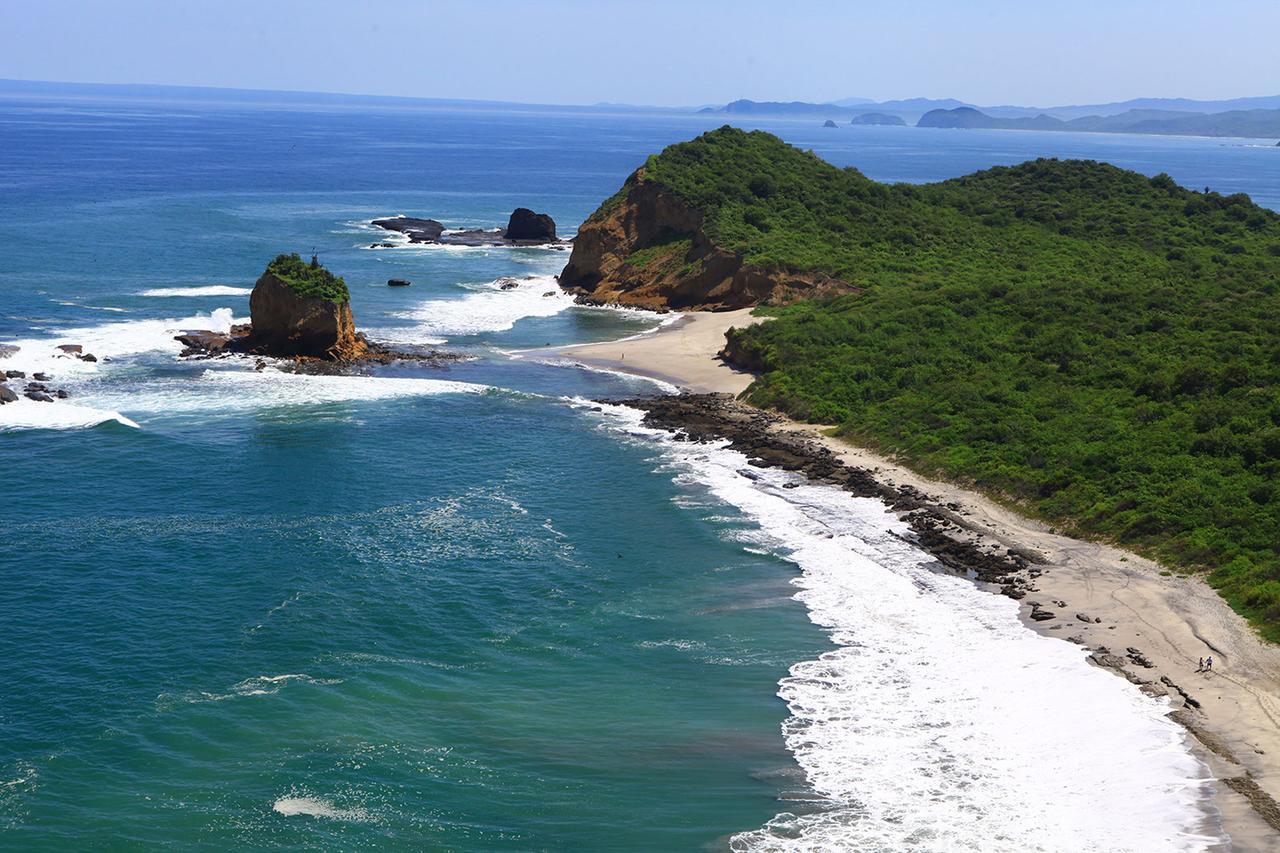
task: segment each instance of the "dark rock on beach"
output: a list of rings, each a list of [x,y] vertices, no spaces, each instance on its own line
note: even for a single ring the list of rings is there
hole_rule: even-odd
[[[6,370],[5,373],[6,378],[26,378],[25,372],[20,370]]]
[[[61,352],[68,354],[79,354],[83,353],[83,346],[78,344],[64,344],[57,347]]]
[[[53,402],[53,398],[43,391],[28,391],[24,393],[26,397],[32,400],[42,402]]]
[[[1022,598],[1027,581],[1023,575],[1031,563],[1019,554],[987,551],[958,523],[956,514],[911,486],[892,486],[881,482],[871,471],[845,464],[833,451],[805,433],[776,430],[782,418],[737,401],[725,394],[688,394],[612,401],[645,411],[644,425],[673,432],[677,439],[702,442],[727,440],[731,448],[743,453],[754,467],[772,467],[804,474],[809,481],[836,486],[856,496],[878,498],[890,506],[910,527],[913,544],[930,554],[947,569],[982,582],[999,585],[1003,593],[1013,598]],[[1056,618],[1053,613],[1041,610],[1046,619]]]
[[[15,402],[19,399],[17,394],[6,385],[0,383],[0,404]]]
[[[50,381],[50,377],[46,374],[42,372],[34,372],[33,375],[33,379],[41,382]]]

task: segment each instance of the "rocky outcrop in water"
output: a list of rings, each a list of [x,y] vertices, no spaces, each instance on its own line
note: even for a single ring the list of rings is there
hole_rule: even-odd
[[[849,289],[848,285],[820,272],[793,272],[765,269],[744,262],[740,254],[718,247],[704,229],[704,215],[660,185],[645,180],[643,167],[629,178],[621,195],[613,198],[593,214],[577,232],[569,262],[559,277],[560,285],[586,304],[617,304],[658,310],[677,309],[728,310]]]
[[[546,213],[536,213],[530,209],[521,207],[516,209],[511,216],[504,234],[504,239],[511,241],[553,242],[557,239],[555,221]]]
[[[326,360],[349,361],[368,356],[369,348],[362,335],[357,334],[348,298],[338,302],[322,296],[304,295],[269,269],[257,281],[250,297],[251,330],[241,344],[244,350],[255,354],[282,357],[306,357]]]
[[[382,229],[404,234],[409,238],[410,243],[433,243],[439,240],[444,230],[444,225],[436,220],[407,217],[394,217],[373,220],[371,224]]]
[[[382,229],[404,234],[411,244],[429,245],[434,244],[478,247],[491,246],[561,246],[567,242],[557,238],[555,221],[548,214],[535,212],[527,208],[518,208],[513,212],[505,229],[467,229],[447,232],[445,226],[437,220],[409,217],[397,217],[374,219],[371,224]],[[394,248],[395,243],[375,243],[370,248]]]

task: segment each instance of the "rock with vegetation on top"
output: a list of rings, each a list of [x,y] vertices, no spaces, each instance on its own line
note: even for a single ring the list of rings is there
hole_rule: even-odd
[[[365,357],[369,352],[367,342],[356,333],[346,283],[320,265],[315,256],[308,265],[296,254],[275,257],[257,281],[250,297],[251,330],[242,347],[255,354],[285,357],[304,357],[344,361]]]
[[[837,128],[838,126],[836,122],[829,119],[824,122],[823,127],[826,128]]]

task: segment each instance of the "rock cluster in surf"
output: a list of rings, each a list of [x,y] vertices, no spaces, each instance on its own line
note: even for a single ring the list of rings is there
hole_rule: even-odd
[[[31,377],[21,388],[21,394],[28,399],[39,402],[53,402],[59,399],[66,399],[71,395],[64,389],[51,387],[52,378],[44,372],[34,372]],[[17,402],[20,398],[19,393],[15,388],[19,383],[15,382],[10,386],[10,380],[27,380],[27,373],[21,369],[0,370],[0,405]],[[63,344],[55,346],[59,353],[58,358],[73,358],[90,363],[99,361],[93,354],[85,353],[82,344]],[[22,350],[18,345],[0,344],[0,359],[6,359]]]
[[[478,247],[489,246],[549,246],[562,249],[566,241],[557,238],[555,223],[551,216],[521,207],[511,213],[506,229],[469,229],[449,231],[444,224],[434,219],[399,216],[372,220],[371,224],[381,229],[402,234],[408,238],[410,244],[429,245],[434,244]],[[394,248],[396,243],[380,242],[372,244],[371,248]]]

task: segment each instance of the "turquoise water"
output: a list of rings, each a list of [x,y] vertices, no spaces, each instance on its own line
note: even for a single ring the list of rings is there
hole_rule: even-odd
[[[1011,721],[1053,712],[1026,699],[1028,678],[1075,680],[1119,721],[1094,746],[1062,720],[1082,761],[1101,762],[1107,778],[1068,790],[1044,837],[1119,845],[1115,829],[1088,812],[1089,789],[1117,785],[1137,804],[1160,775],[1165,797],[1148,803],[1178,848],[1194,849],[1213,824],[1192,760],[1150,704],[1084,666],[1073,648],[1025,633],[1003,601],[930,576],[926,561],[890,535],[894,523],[877,507],[739,474],[744,462],[721,450],[689,451],[638,430],[626,413],[594,411],[581,400],[654,390],[646,381],[506,356],[509,350],[633,335],[657,325],[656,315],[571,306],[553,287],[566,254],[550,250],[369,249],[368,218],[397,213],[433,216],[453,226],[496,226],[518,204],[550,212],[567,234],[650,152],[715,124],[707,118],[429,110],[282,109],[139,102],[37,101],[0,99],[0,340],[23,348],[5,364],[50,371],[71,400],[0,408],[4,519],[0,559],[0,848],[23,849],[227,848],[688,850],[738,848],[950,849],[1000,838],[999,816],[1043,804],[1020,771],[1043,765],[1044,755],[968,753]],[[1089,156],[1280,205],[1280,153],[1237,141],[868,128],[827,131],[802,122],[769,125],[789,140],[884,180],[930,180],[1039,155]],[[231,361],[179,362],[174,329],[220,326],[247,314],[247,288],[277,251],[315,252],[349,282],[357,323],[379,339],[446,346],[475,358],[446,368],[399,364],[348,377],[296,377]],[[911,673],[965,652],[1034,674],[1017,678],[996,666],[978,685]],[[939,719],[956,718],[947,753],[969,773],[910,786],[944,765]],[[63,340],[112,360],[91,366],[52,355]],[[1144,743],[1140,759],[1112,759],[1116,743]],[[413,288],[387,289],[388,277],[412,278]],[[513,292],[493,284],[504,275],[522,280]]]

